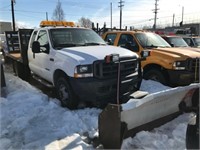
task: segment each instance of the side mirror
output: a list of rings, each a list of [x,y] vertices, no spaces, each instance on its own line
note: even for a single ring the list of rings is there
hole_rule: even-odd
[[[108,39],[107,42],[108,45],[113,45],[112,39]]]
[[[140,54],[142,58],[146,58],[146,57],[150,56],[150,51],[148,50],[143,50]]]
[[[172,46],[170,47],[174,47],[174,44],[173,43],[169,44]]]
[[[32,52],[35,53],[40,53],[40,43],[38,41],[34,41],[32,44]]]

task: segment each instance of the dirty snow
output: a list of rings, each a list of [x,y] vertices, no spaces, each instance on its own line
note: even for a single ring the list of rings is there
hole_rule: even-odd
[[[0,129],[0,150],[15,149],[27,150],[28,149],[46,150],[85,149],[94,149],[87,136],[91,138],[98,136],[98,115],[103,110],[95,108],[88,108],[72,111],[66,108],[61,107],[59,101],[55,98],[50,98],[39,90],[32,86],[28,83],[16,77],[9,73],[5,73],[7,87],[2,92],[6,92],[6,96],[0,98],[0,118],[1,124]],[[172,121],[150,132],[146,131],[141,131],[133,138],[128,138],[123,141],[122,149],[181,149],[179,150],[185,149],[185,137],[186,127],[191,114],[183,114]],[[141,89],[153,93],[170,88],[156,82],[143,80]]]

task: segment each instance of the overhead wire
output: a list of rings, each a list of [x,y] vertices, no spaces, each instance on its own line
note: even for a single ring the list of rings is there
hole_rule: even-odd
[[[11,5],[10,3],[9,5],[8,5],[1,7],[0,8],[0,9],[4,9],[12,6]]]

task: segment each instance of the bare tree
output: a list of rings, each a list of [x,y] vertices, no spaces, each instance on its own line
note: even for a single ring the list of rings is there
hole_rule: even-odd
[[[61,2],[58,0],[56,7],[53,13],[52,19],[56,21],[63,21],[65,16],[64,13],[64,11],[63,11]]]
[[[78,21],[80,25],[80,26],[88,28],[92,28],[92,21],[91,20],[87,18],[81,17]]]

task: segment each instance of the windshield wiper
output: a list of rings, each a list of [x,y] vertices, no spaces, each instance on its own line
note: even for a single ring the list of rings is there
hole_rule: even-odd
[[[157,48],[159,46],[156,46],[152,44],[153,45],[146,45],[145,48]]]
[[[157,47],[166,48],[170,48],[170,46],[159,46]]]
[[[80,44],[68,43],[64,43],[66,44],[57,44],[54,46],[58,49],[61,49],[67,47],[73,47],[80,46]]]
[[[94,45],[106,45],[102,43],[89,42],[84,44],[85,46]]]

